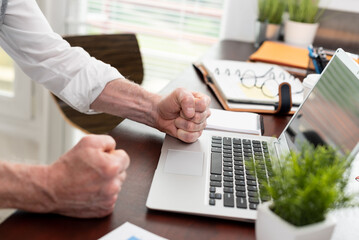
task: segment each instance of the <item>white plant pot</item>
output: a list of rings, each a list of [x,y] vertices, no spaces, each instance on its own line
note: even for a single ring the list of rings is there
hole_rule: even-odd
[[[258,210],[258,214],[255,226],[256,240],[277,240],[281,239],[290,240],[329,240],[331,237],[335,226],[335,222],[332,218],[328,217],[325,221],[322,222],[301,227],[297,227],[287,222],[282,219],[269,209],[271,202],[267,202],[259,205]]]
[[[296,22],[289,20],[285,22],[284,39],[287,44],[293,45],[306,48],[313,43],[319,24],[320,23],[306,23]]]

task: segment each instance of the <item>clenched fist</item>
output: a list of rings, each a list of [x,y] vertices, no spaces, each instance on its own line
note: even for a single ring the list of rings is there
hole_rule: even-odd
[[[48,188],[53,199],[53,207],[52,211],[64,215],[78,217],[100,217],[108,215],[113,211],[118,194],[126,177],[126,170],[129,165],[129,156],[122,150],[115,150],[115,140],[109,136],[101,135],[103,136],[90,135],[83,138],[77,145],[49,167],[48,176]]]

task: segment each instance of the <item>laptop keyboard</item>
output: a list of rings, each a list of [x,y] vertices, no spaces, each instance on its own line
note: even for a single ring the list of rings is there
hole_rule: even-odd
[[[211,146],[211,159],[209,195],[209,204],[214,206],[218,203],[223,203],[223,207],[230,207],[235,208],[256,210],[259,203],[270,200],[270,197],[263,191],[261,191],[261,185],[257,179],[256,174],[260,174],[266,178],[272,174],[271,162],[268,151],[268,146],[267,142],[263,141],[225,137],[213,136]]]

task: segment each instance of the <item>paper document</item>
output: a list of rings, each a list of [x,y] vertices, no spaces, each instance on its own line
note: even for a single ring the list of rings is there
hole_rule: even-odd
[[[166,240],[166,239],[154,234],[135,225],[128,222],[126,222],[119,227],[107,234],[98,240]]]
[[[262,128],[261,123],[261,119],[260,115],[256,113],[240,112],[227,111],[223,110],[214,109],[210,109],[211,115],[207,120],[207,124],[206,129],[208,129],[235,132],[253,134],[257,135],[261,135],[261,130]]]

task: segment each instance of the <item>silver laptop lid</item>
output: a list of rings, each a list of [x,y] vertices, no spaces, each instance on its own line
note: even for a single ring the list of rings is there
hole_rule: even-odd
[[[357,144],[359,140],[359,65],[341,49],[338,49],[322,73],[319,80],[297,112],[295,114],[284,130],[279,139],[281,151],[287,152],[289,149],[296,150],[304,143],[308,142],[317,145],[329,145],[343,152],[351,152]]]

